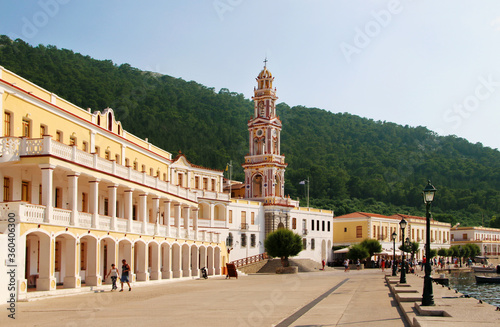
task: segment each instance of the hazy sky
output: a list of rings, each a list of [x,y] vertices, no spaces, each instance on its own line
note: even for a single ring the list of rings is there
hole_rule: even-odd
[[[497,134],[500,126],[500,1],[455,0],[443,1],[417,0],[331,0],[327,1],[261,0],[152,1],[68,0],[4,1],[0,15],[0,34],[22,39],[32,45],[49,44],[79,52],[97,59],[110,59],[117,64],[128,63],[135,67],[196,81],[210,87],[225,88],[251,98],[256,77],[262,68],[264,57],[268,58],[268,67],[274,76],[280,102],[319,108],[335,112],[345,112],[378,120],[413,126],[425,126],[441,135],[453,134],[493,148],[500,148],[500,138]]]

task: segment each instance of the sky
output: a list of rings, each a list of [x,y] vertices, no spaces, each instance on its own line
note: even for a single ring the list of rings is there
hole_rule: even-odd
[[[267,66],[274,76],[279,100],[291,106],[300,105],[319,108],[333,112],[345,112],[379,121],[394,122],[401,125],[424,126],[440,135],[453,135],[500,150],[500,0],[445,0],[441,1],[419,0],[200,0],[196,1],[62,0],[13,1],[1,0],[4,4],[0,13],[0,34],[22,39],[32,45],[44,44],[72,50],[100,60],[110,59],[117,64],[127,63],[134,67],[194,81],[216,89],[225,88],[251,98],[258,74],[268,58]]]

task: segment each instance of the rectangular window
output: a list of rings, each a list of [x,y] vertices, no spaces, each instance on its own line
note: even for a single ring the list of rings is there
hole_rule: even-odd
[[[69,141],[69,145],[72,146],[77,144],[76,137],[74,136],[70,136]]]
[[[82,149],[84,152],[88,152],[88,143],[85,141],[83,141],[82,144]]]
[[[315,238],[311,239],[311,250],[314,250],[315,248],[315,239],[313,239]]]
[[[24,118],[23,117],[22,124],[22,136],[27,138],[31,137],[31,126],[30,121]]]
[[[327,226],[328,229],[327,229],[329,233],[331,231],[330,222],[329,220]]]
[[[11,113],[7,112],[5,112],[4,115],[4,136],[11,136]]]
[[[292,229],[296,229],[296,218],[292,218]]]
[[[110,160],[111,156],[110,152],[111,151],[107,150],[105,152],[105,158],[106,160]]]
[[[318,219],[316,222],[316,230],[319,231],[320,231],[320,223],[319,225],[320,221]]]
[[[44,125],[40,125],[40,137],[42,137],[47,134],[47,127]]]
[[[307,248],[307,239],[305,238],[303,238],[302,242],[303,240],[303,250],[306,250]]]
[[[216,190],[216,181],[217,180],[213,179],[211,181],[211,190],[214,191]]]
[[[182,173],[178,173],[178,184],[179,186],[183,186],[183,175]]]
[[[136,170],[138,170],[138,162],[136,161],[134,161],[133,165],[133,169]]]
[[[96,146],[95,147],[94,153],[98,155],[97,156],[101,157],[100,156],[100,147]]]
[[[255,247],[256,245],[256,236],[255,234],[251,234],[251,247]]]
[[[87,251],[86,243],[82,242],[80,245],[80,250],[81,266],[81,270],[86,270],[86,249]]]
[[[356,238],[360,238],[364,237],[362,235],[362,226],[356,226]]]
[[[133,205],[132,208],[132,218],[133,220],[137,220],[137,205]]]
[[[198,189],[200,188],[199,178],[197,175],[195,178],[195,188]]]
[[[325,221],[322,221],[322,231],[325,231]]]
[[[232,223],[233,219],[233,211],[231,210],[229,210],[229,223]]]
[[[246,247],[247,243],[247,238],[245,233],[242,233],[241,236],[241,247]]]
[[[22,181],[21,198],[22,201],[30,202],[30,183],[27,181]]]
[[[311,231],[315,231],[314,230],[315,223],[314,220],[311,220]]]
[[[204,190],[208,190],[208,180],[207,178],[203,178],[203,188]]]
[[[63,138],[62,132],[60,131],[56,131],[56,141],[61,142],[62,142]]]
[[[241,229],[246,229],[246,211],[242,211],[241,214]]]
[[[56,272],[60,272],[61,270],[61,242],[59,241],[58,240],[55,244],[55,270]]]
[[[4,177],[4,187],[3,192],[4,190],[3,201],[5,202],[9,202],[10,200],[10,178],[6,177]]]
[[[154,169],[152,168],[150,168],[150,176],[154,176]]]
[[[255,212],[251,212],[251,224],[254,225],[255,223]]]
[[[146,166],[143,164],[141,167],[141,172],[146,172]]]
[[[115,161],[117,164],[121,164],[120,159],[120,155],[119,154],[115,154]]]
[[[463,235],[463,240],[467,240],[467,235],[465,232]]]

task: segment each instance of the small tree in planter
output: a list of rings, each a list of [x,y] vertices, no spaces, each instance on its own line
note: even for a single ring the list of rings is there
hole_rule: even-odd
[[[351,246],[349,250],[346,255],[348,259],[352,260],[354,262],[358,260],[358,259],[361,260],[365,259],[369,257],[369,253],[367,249],[359,244],[354,244],[356,245]]]
[[[282,267],[288,267],[289,263],[288,258],[291,256],[295,256],[299,254],[302,250],[302,240],[301,236],[287,229],[281,228],[271,233],[270,232],[264,242],[264,245],[268,255],[275,257],[281,257]]]
[[[364,239],[359,245],[363,247],[368,251],[369,255],[369,259],[371,260],[371,259],[374,254],[374,253],[378,253],[382,251],[382,247],[381,243],[377,240],[371,239]]]

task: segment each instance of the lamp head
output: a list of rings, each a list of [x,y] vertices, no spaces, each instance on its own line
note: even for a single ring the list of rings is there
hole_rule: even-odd
[[[424,203],[432,203],[434,198],[435,193],[437,190],[431,183],[430,179],[428,182],[422,193],[423,195]]]
[[[392,238],[391,238],[393,241],[396,240],[397,236],[397,233],[394,231],[392,234]]]
[[[404,219],[402,219],[399,224],[400,224],[400,228],[403,230],[406,228],[407,224],[406,220]]]

